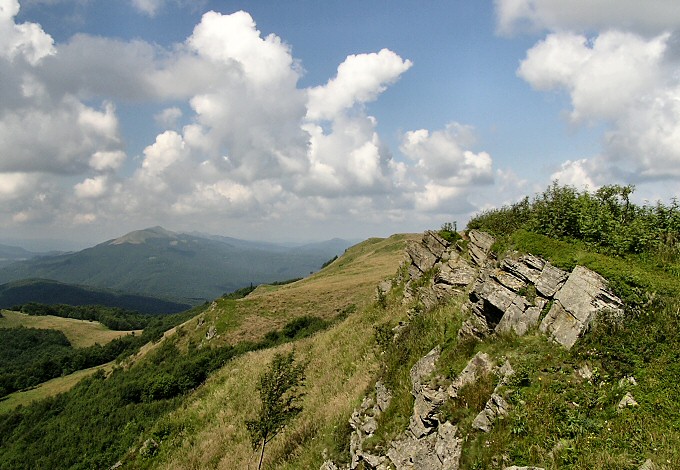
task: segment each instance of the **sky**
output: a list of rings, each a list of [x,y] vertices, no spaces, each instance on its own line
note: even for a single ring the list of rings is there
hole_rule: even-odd
[[[37,239],[52,239],[50,249],[84,247],[156,224],[175,231],[196,231],[256,240],[307,241],[337,237],[355,239],[434,229],[454,220],[461,229],[473,214],[539,194],[553,181],[593,190],[605,184],[634,184],[637,203],[668,201],[680,193],[680,11],[675,0],[451,0],[235,1],[185,0],[0,0],[0,241],[27,246]]]

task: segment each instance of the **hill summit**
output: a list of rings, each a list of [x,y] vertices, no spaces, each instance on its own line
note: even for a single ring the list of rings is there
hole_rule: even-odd
[[[134,231],[108,242],[111,245],[119,245],[127,243],[132,244],[142,244],[151,239],[165,239],[176,240],[179,238],[178,234],[165,229],[160,226],[156,226],[150,228]]]

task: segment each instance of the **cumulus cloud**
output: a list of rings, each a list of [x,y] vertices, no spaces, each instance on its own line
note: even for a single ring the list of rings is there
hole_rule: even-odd
[[[680,62],[677,33],[669,32],[680,28],[680,12],[675,1],[658,0],[646,2],[627,1],[615,2],[596,1],[569,3],[546,0],[501,0],[496,3],[500,31],[508,32],[527,25],[554,31],[530,48],[516,73],[536,90],[565,92],[570,100],[569,118],[572,122],[605,126],[601,154],[584,158],[576,155],[554,172],[553,177],[578,186],[594,187],[609,182],[641,183],[666,179],[680,179]],[[589,36],[582,32],[596,30]]]
[[[26,22],[19,24],[14,23],[14,19],[19,12],[20,6],[18,0],[0,0],[0,57],[12,60],[18,57],[22,57],[32,65],[36,65],[45,57],[54,53],[53,40],[51,36],[45,33],[38,24]]]
[[[208,11],[185,41],[166,49],[139,40],[127,41],[79,34],[58,45],[38,63],[0,58],[0,73],[8,79],[0,84],[4,112],[0,118],[0,154],[0,183],[6,182],[0,200],[11,201],[0,210],[2,223],[106,224],[124,218],[139,224],[181,220],[206,221],[242,220],[256,227],[272,221],[298,230],[302,219],[326,223],[342,230],[350,219],[377,228],[385,221],[414,220],[414,210],[447,213],[471,211],[470,195],[473,186],[493,181],[492,160],[488,153],[475,151],[473,129],[455,123],[440,131],[418,130],[405,134],[400,154],[396,158],[378,133],[378,120],[365,108],[413,65],[389,49],[348,56],[324,85],[305,89],[298,85],[303,70],[287,44],[275,34],[262,34],[250,14],[240,11],[229,15]],[[161,130],[135,158],[128,158],[115,103],[152,103],[161,111],[152,116]],[[147,15],[157,14],[163,2],[135,1],[134,5]],[[22,189],[33,185],[33,194]]]
[[[393,52],[387,49],[383,49],[377,53],[350,55],[345,60],[338,68],[336,77],[328,81],[326,85],[315,87],[308,90],[309,100],[307,107],[307,117],[312,120],[331,119],[340,112],[348,109],[358,103],[365,103],[373,100],[412,66],[412,61],[404,60]]]
[[[509,34],[520,31],[553,30],[587,31],[612,29],[622,29],[644,33],[656,34],[660,31],[676,29],[680,21],[680,10],[675,0],[571,0],[567,2],[560,0],[495,0],[498,25],[498,30],[503,34]]]
[[[518,70],[518,74],[537,89],[546,90],[565,88],[568,92],[572,102],[571,118],[575,121],[583,119],[614,118],[627,110],[650,91],[662,85],[665,79],[660,69],[669,35],[665,34],[649,39],[645,39],[635,34],[616,31],[607,31],[590,40],[584,36],[571,33],[559,33],[551,34],[528,51]]]
[[[164,4],[164,0],[131,0],[133,7],[141,12],[146,14],[150,16],[154,16]]]
[[[77,197],[82,198],[97,198],[103,196],[107,190],[107,178],[104,176],[99,176],[87,179],[82,182],[75,185],[74,190]]]
[[[157,113],[154,117],[158,125],[165,128],[175,128],[183,113],[178,107],[171,107],[165,109],[159,113]]]
[[[559,172],[586,180],[607,178],[635,182],[680,176],[677,169],[680,165],[680,104],[680,63],[668,57],[668,43],[671,36],[666,33],[647,39],[636,34],[616,31],[607,31],[592,39],[570,33],[553,33],[530,49],[517,74],[538,90],[563,90],[569,95],[571,102],[570,118],[575,122],[603,122],[610,126],[603,141],[603,155],[599,156],[597,163],[586,167],[580,162],[577,167],[573,161]],[[585,177],[585,170],[600,172]]]
[[[493,179],[491,156],[487,152],[474,153],[466,148],[474,144],[474,136],[472,128],[458,123],[451,123],[443,130],[431,132],[425,129],[407,132],[404,136],[401,147],[402,152],[416,162],[416,166],[431,180],[457,187],[491,183]]]

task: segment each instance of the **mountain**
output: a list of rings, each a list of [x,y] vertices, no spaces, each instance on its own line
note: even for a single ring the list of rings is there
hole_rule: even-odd
[[[174,313],[186,310],[191,307],[189,305],[141,295],[125,294],[109,290],[90,287],[72,285],[50,280],[38,279],[29,279],[27,280],[15,281],[0,285],[0,308],[8,309],[15,306],[32,302],[50,305],[60,304],[75,305],[100,305],[110,307],[116,307],[148,314]]]
[[[38,256],[38,254],[24,249],[19,247],[1,244],[0,245],[0,267],[6,266],[15,262],[20,261],[27,260]]]
[[[198,304],[250,284],[267,283],[305,276],[318,270],[324,262],[341,253],[349,246],[349,242],[334,240],[329,242],[292,247],[260,242],[253,242],[223,237],[210,237],[172,232],[160,227],[142,229],[77,252],[52,256],[42,256],[15,263],[0,269],[0,283],[32,278],[48,279],[71,284],[110,289],[123,292],[169,299],[182,303]]]
[[[53,398],[18,408],[26,392],[16,392],[0,403],[0,470],[30,468],[254,468],[254,462],[263,457],[263,469],[410,468],[508,469],[512,468],[627,469],[680,468],[680,380],[680,314],[680,214],[676,206],[636,207],[623,198],[607,198],[609,186],[594,196],[555,186],[536,200],[486,212],[472,219],[463,234],[448,230],[367,240],[345,251],[335,262],[299,282],[259,287],[242,300],[225,297],[195,308],[136,355],[127,357],[113,373],[98,372],[74,386],[59,378],[37,396]],[[251,423],[259,423],[269,377],[290,353],[306,372],[298,413],[265,446],[253,448]]]

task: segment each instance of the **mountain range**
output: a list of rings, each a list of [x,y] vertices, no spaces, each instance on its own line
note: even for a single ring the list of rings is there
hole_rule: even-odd
[[[305,276],[320,269],[322,264],[351,246],[352,242],[338,239],[296,246],[289,246],[265,242],[256,242],[195,233],[175,233],[159,226],[133,232],[77,252],[46,256],[30,257],[31,252],[14,251],[14,258],[28,258],[0,267],[0,284],[27,279],[42,279],[117,291],[121,293],[151,296],[195,305],[251,284],[271,283]]]

